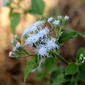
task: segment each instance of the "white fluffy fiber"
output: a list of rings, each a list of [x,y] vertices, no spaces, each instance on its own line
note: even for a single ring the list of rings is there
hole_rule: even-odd
[[[47,56],[48,55],[48,51],[52,50],[53,49],[58,48],[58,46],[55,41],[56,41],[56,39],[51,37],[52,36],[49,36],[50,31],[48,27],[46,26],[47,27],[42,27],[43,24],[44,26],[45,21],[41,21],[43,20],[35,22],[32,26],[31,26],[27,28],[26,29],[23,33],[23,35],[26,35],[24,34],[29,35],[25,41],[25,45],[30,45],[31,46],[35,45],[36,47],[36,51],[39,55],[43,56]],[[53,23],[57,25],[60,23],[59,20],[55,20],[51,23]],[[51,21],[55,18],[51,17],[47,20],[50,21]]]
[[[27,34],[28,33],[36,31],[38,27],[39,26],[45,23],[44,21],[38,21],[34,23],[29,27],[27,27],[23,33],[23,35]]]

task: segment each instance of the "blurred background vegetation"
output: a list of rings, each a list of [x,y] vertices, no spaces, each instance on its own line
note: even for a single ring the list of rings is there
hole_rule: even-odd
[[[9,58],[8,54],[12,47],[11,45],[11,41],[13,40],[15,34],[19,35],[20,36],[23,31],[26,27],[30,25],[38,19],[42,17],[56,16],[59,15],[68,15],[70,18],[70,20],[66,28],[64,28],[68,31],[69,31],[73,30],[70,28],[72,28],[77,31],[84,33],[85,33],[85,0],[50,0],[0,0],[0,85],[23,85],[23,71],[25,67],[25,63],[26,59],[15,59]],[[61,49],[61,54],[69,61],[75,60],[74,59],[74,57],[77,50],[81,47],[85,47],[85,41],[83,38],[79,37],[72,39],[65,44]],[[41,83],[42,83],[48,79],[41,80],[38,80],[36,81],[32,79],[36,76],[32,74],[30,74],[27,82],[28,84],[26,85],[41,85]],[[59,84],[54,84],[57,85]]]

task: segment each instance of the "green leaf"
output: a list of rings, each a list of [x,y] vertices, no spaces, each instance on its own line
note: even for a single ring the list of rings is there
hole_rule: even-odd
[[[79,77],[81,80],[85,80],[85,63],[79,66]]]
[[[16,31],[16,26],[19,24],[20,20],[20,14],[16,13],[11,13],[10,18],[11,16],[11,27],[12,33],[14,33],[15,35]]]
[[[43,85],[51,85],[50,82],[47,81],[46,83],[45,81]]]
[[[72,63],[68,65],[65,71],[65,74],[68,75],[74,74],[78,72],[78,66],[76,64]]]
[[[77,53],[76,57],[78,62],[82,62],[83,61],[83,57],[85,57],[85,48],[81,47],[83,48],[80,48],[77,52]]]
[[[11,0],[5,0],[3,4],[3,5],[7,6],[8,5],[13,1]]]
[[[62,44],[73,38],[77,37],[79,34],[79,32],[63,32],[60,37],[59,40],[60,45],[62,42]]]
[[[60,74],[59,73],[53,81],[53,84],[51,85],[63,85],[61,84],[65,82],[64,75],[65,74],[61,73]]]
[[[27,65],[24,72],[24,81],[26,81],[28,76],[29,72],[32,72],[33,68],[35,68],[36,62],[35,58],[33,59],[27,63]]]
[[[55,62],[54,58],[50,57],[51,58],[47,58],[44,64],[45,70],[47,72],[51,72],[55,70],[56,68],[56,60]]]
[[[32,13],[35,14],[41,14],[42,15],[44,11],[45,5],[44,1],[42,0],[32,0],[32,8],[31,6],[32,10]]]
[[[85,0],[83,0],[83,6],[85,6]]]

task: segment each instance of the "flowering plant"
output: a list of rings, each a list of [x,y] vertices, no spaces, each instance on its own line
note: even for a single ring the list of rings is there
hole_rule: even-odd
[[[68,61],[61,56],[60,53],[60,49],[63,44],[70,39],[71,39],[78,36],[83,36],[84,38],[83,34],[82,34],[78,32],[67,32],[61,31],[65,29],[65,25],[69,19],[69,17],[68,16],[62,17],[64,16],[59,16],[56,18],[53,17],[42,19],[34,23],[29,27],[28,26],[22,34],[22,35],[20,39],[18,36],[15,36],[15,41],[14,39],[13,45],[15,46],[11,52],[10,51],[9,56],[14,57],[12,58],[17,58],[32,57],[31,61],[27,62],[27,66],[24,73],[24,80],[26,80],[29,72],[35,72],[42,76],[41,78],[47,77],[46,76],[46,74],[51,75],[49,76],[53,75],[53,72],[60,71],[59,73],[61,78],[61,80],[57,83],[55,83],[56,79],[58,79],[56,76],[55,79],[50,79],[53,81],[52,83],[48,82],[49,84],[47,85],[61,85],[62,83],[71,82],[76,84],[78,82],[75,79],[75,77],[79,78],[77,77],[79,76],[74,76],[73,81],[69,80],[66,80],[67,77],[65,76],[70,75],[75,75],[79,72],[81,72],[81,70],[79,70],[85,63],[85,49],[83,48],[81,48],[77,54],[77,58],[76,58],[75,62],[68,63]],[[59,59],[63,64],[64,62],[64,65],[62,65],[62,69],[61,70],[61,66],[56,65],[56,61],[58,65],[58,63]],[[57,75],[59,76],[58,73]]]

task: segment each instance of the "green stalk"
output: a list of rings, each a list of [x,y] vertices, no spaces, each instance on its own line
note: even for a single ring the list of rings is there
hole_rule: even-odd
[[[54,54],[55,58],[57,58],[65,64],[68,65],[68,62],[64,59],[65,58],[60,55],[55,51],[54,52],[55,56]]]
[[[56,53],[56,57],[60,60],[65,64],[68,65],[68,62],[61,56],[57,54]]]

